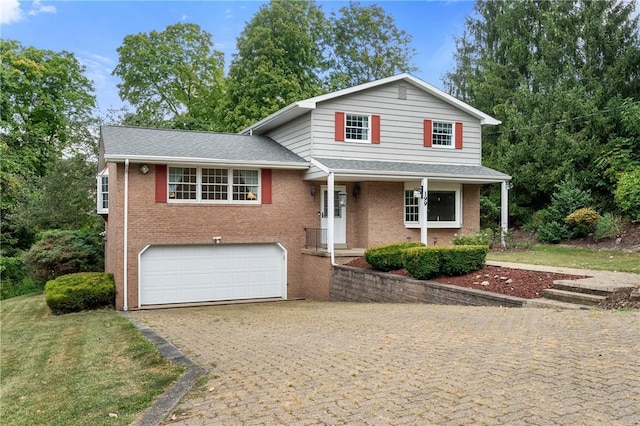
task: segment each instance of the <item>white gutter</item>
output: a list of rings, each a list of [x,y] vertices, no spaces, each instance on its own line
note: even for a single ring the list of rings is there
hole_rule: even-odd
[[[129,159],[125,159],[124,184],[124,209],[123,244],[124,253],[123,258],[123,294],[124,296],[123,307],[124,312],[128,310],[128,200],[129,196],[128,191],[129,165]]]
[[[256,168],[270,168],[289,169],[304,170],[309,168],[309,162],[290,162],[268,161],[258,162],[250,160],[240,160],[236,161],[224,160],[218,160],[207,158],[173,157],[161,156],[144,156],[134,157],[127,155],[106,155],[104,161],[113,162],[125,162],[128,160],[132,162],[136,162],[151,164],[161,164],[174,163],[200,165],[216,165],[233,167],[234,166],[250,166]]]

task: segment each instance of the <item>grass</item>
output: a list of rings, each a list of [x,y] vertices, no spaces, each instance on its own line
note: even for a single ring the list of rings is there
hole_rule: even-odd
[[[16,297],[0,302],[1,334],[0,361],[0,424],[8,425],[129,425],[170,384],[178,378],[184,369],[168,363],[128,320],[111,310],[105,310],[55,316],[51,315],[42,295]]]
[[[640,253],[636,253],[614,250],[604,250],[582,249],[549,245],[536,245],[525,251],[490,252],[487,256],[487,260],[565,267],[640,273]]]

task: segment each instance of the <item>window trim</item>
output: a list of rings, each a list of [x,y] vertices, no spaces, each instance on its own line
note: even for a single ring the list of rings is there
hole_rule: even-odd
[[[436,120],[432,119],[431,130],[431,147],[434,148],[451,149],[455,149],[456,133],[456,121],[440,120]],[[451,125],[451,129],[452,131],[450,140],[450,144],[448,145],[437,144],[435,141],[435,135],[434,131],[437,124],[446,124]]]
[[[372,140],[372,134],[373,130],[372,123],[372,114],[357,113],[349,112],[344,112],[344,142],[368,143],[370,144]],[[347,136],[348,133],[347,128],[348,130],[347,121],[349,116],[367,117],[367,128],[366,126],[367,134],[367,139],[352,139]],[[355,127],[351,126],[351,128],[359,128]],[[364,127],[361,128],[364,129]]]
[[[231,167],[193,166],[191,165],[167,165],[167,178],[165,186],[167,193],[167,203],[174,204],[193,204],[242,205],[262,205],[262,176],[261,169],[253,168]],[[169,190],[171,184],[169,179],[171,175],[171,168],[196,168],[196,199],[181,199],[171,198]],[[202,169],[219,169],[227,171],[227,200],[202,199],[202,189],[203,185],[202,178]],[[240,171],[252,171],[257,173],[257,189],[255,193],[256,200],[233,200],[234,183],[233,176],[234,171]],[[208,183],[204,185],[213,185]]]
[[[430,182],[428,186],[428,191],[451,191],[455,192],[455,221],[427,221],[427,228],[437,229],[438,228],[462,228],[462,211],[463,213],[462,192],[463,186],[461,183],[443,182]],[[406,228],[420,228],[420,216],[422,209],[419,209],[418,214],[418,221],[406,221],[407,215],[406,192],[409,191],[413,192],[415,188],[419,188],[422,184],[418,181],[411,182],[405,182],[403,193],[403,221]]]
[[[108,168],[104,168],[96,177],[96,204],[98,214],[108,214],[109,210],[109,179]],[[103,179],[106,179],[107,192],[102,190]],[[105,194],[106,196],[106,207],[104,206],[105,202]]]

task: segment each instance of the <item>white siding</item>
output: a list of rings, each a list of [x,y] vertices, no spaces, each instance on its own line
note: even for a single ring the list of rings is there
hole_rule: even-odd
[[[481,165],[481,128],[479,120],[405,82],[398,82],[320,103],[313,112],[313,157],[320,157],[409,162],[419,162],[471,165]],[[375,144],[352,142],[335,142],[334,137],[334,123],[336,111],[365,114],[375,114],[381,116],[381,144]],[[425,119],[463,123],[463,150],[457,150],[452,148],[434,147],[427,148],[423,146],[423,123]],[[398,99],[398,89],[401,85],[407,88],[407,100]]]
[[[291,151],[308,161],[311,156],[311,112],[290,122],[285,125],[270,131],[267,135]]]

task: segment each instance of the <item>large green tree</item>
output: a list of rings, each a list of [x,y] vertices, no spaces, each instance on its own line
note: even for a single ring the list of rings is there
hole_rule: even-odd
[[[2,224],[2,251],[9,254],[16,248],[28,248],[34,231],[24,227],[14,219],[13,213],[28,207],[34,191],[43,189],[34,187],[35,183],[48,174],[52,167],[62,155],[63,151],[87,136],[86,123],[90,118],[95,103],[92,84],[84,74],[85,69],[71,53],[51,51],[22,46],[18,41],[0,40],[0,129],[0,155],[2,162],[0,173],[1,198],[0,207],[0,220]]]
[[[337,90],[395,75],[402,72],[410,72],[418,70],[412,63],[412,59],[415,54],[415,50],[411,45],[412,36],[397,27],[393,17],[385,12],[381,6],[377,5],[363,6],[357,2],[351,2],[348,6],[342,7],[339,14],[332,13],[330,20],[330,29],[327,53],[327,60],[329,71],[327,82],[330,90]]]
[[[548,203],[557,183],[567,176],[573,178],[585,189],[590,189],[596,203],[605,208],[612,205],[617,169],[627,168],[617,161],[624,157],[633,162],[640,161],[637,129],[625,124],[624,116],[629,116],[640,97],[640,46],[638,32],[638,17],[633,17],[633,3],[612,0],[564,2],[546,1],[527,2],[490,0],[477,2],[474,16],[467,19],[467,31],[457,41],[456,68],[445,77],[445,85],[450,93],[495,116],[503,122],[500,128],[490,130],[484,135],[484,162],[514,176],[514,212],[537,210]]]
[[[219,109],[224,117],[225,127],[227,131],[237,131],[261,119],[293,102],[317,95],[321,92],[322,52],[321,45],[326,37],[326,19],[320,8],[312,1],[274,0],[260,8],[237,39],[237,51],[230,66],[227,82],[227,102]]]
[[[127,101],[135,108],[135,112],[127,117],[127,122],[140,125],[195,129],[216,129],[218,125],[214,112],[224,92],[224,80],[223,76],[224,56],[222,52],[213,49],[212,36],[195,24],[187,23],[178,23],[167,27],[163,32],[154,31],[126,36],[118,50],[119,62],[112,74],[123,79],[118,85],[120,98]]]

